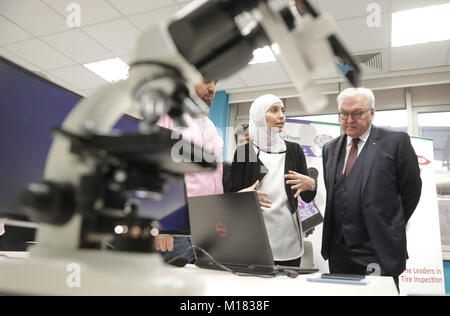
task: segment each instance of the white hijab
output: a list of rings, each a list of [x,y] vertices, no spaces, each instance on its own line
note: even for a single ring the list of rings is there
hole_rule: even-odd
[[[267,94],[259,97],[252,103],[249,113],[249,136],[251,141],[260,149],[266,152],[282,152],[286,150],[286,144],[281,138],[279,133],[273,133],[268,127],[266,120],[265,115],[269,108],[275,103],[280,103],[284,106],[283,102],[277,97],[271,94]]]

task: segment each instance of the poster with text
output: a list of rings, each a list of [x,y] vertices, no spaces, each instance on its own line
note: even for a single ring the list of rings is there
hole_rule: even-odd
[[[406,269],[399,278],[400,284],[400,291],[402,295],[441,295],[445,294],[442,251],[438,207],[434,166],[433,142],[429,139],[411,137],[411,141],[417,155],[421,172],[422,186],[421,198],[417,207],[407,226],[407,245],[409,256],[407,263]]]

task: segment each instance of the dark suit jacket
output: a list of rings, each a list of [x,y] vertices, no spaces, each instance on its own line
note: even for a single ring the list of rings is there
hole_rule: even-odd
[[[267,171],[267,170],[248,143],[237,148],[234,157],[231,170],[231,192],[236,192],[240,190],[251,186],[258,180],[262,180]],[[303,150],[299,144],[291,142],[285,141],[286,145],[285,174],[286,174],[291,170],[308,176],[306,160]],[[298,202],[294,195],[296,191],[292,190],[290,185],[285,185],[285,189],[288,199],[290,209],[293,214],[298,207]],[[308,203],[314,199],[317,191],[306,191],[299,194],[304,202]]]
[[[385,129],[372,126],[371,133],[367,141],[367,158],[364,162],[363,183],[360,192],[354,192],[361,195],[363,215],[369,235],[381,264],[393,275],[398,276],[404,271],[407,257],[406,234],[406,224],[413,213],[420,199],[422,183],[420,176],[420,172],[416,153],[412,147],[409,136],[402,132],[395,132]],[[326,261],[329,257],[329,252],[332,225],[334,185],[335,174],[342,171],[337,169],[340,150],[346,143],[346,135],[342,135],[326,144],[323,150],[323,164],[325,184],[327,192],[326,208],[324,220],[322,247],[322,255]]]
[[[229,192],[230,192],[231,184],[231,163],[227,162],[223,162],[223,172],[222,181],[224,193]]]

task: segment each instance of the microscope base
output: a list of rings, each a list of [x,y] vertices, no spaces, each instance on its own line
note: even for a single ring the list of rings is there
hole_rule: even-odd
[[[158,254],[141,254],[82,250],[56,255],[56,252],[49,252],[45,254],[41,251],[31,252],[29,258],[23,259],[11,259],[0,263],[0,293],[4,294],[35,295],[58,295],[69,296],[86,295],[101,296],[105,295],[118,296],[133,296],[137,295],[146,296],[156,295],[173,296],[181,296],[202,295],[203,287],[199,281],[186,277],[175,268],[166,266]]]

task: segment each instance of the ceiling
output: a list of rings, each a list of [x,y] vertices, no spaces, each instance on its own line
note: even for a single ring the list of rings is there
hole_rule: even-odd
[[[82,66],[83,64],[120,56],[126,62],[130,62],[130,55],[134,44],[139,35],[159,19],[167,18],[191,1],[188,0],[75,0],[81,7],[81,28],[69,28],[66,23],[67,7],[74,0],[0,0],[0,55],[9,59],[32,71],[40,72],[56,83],[82,95],[87,96],[94,90],[107,82]],[[357,54],[378,52],[382,53],[382,70],[368,70],[364,78],[384,78],[396,73],[406,74],[423,72],[428,73],[450,71],[450,41],[446,41],[393,48],[390,43],[391,33],[391,14],[396,11],[435,4],[447,3],[450,1],[434,0],[350,0],[310,0],[321,12],[327,12],[335,18],[339,36],[352,54]],[[288,73],[279,61],[270,63],[250,65],[238,73],[225,80],[219,82],[218,90],[225,90],[231,94],[271,87],[292,87]],[[377,3],[381,9],[380,27],[367,27],[368,5]],[[318,75],[316,79],[329,82],[342,80],[335,73]]]

